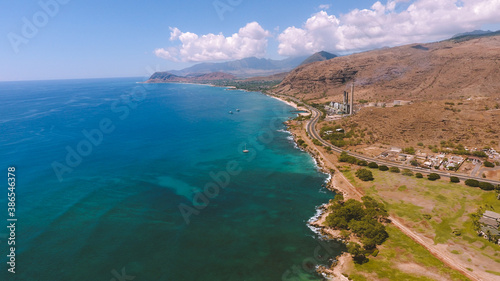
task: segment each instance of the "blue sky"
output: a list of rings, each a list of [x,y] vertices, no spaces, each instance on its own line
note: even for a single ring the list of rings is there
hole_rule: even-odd
[[[323,49],[338,53],[364,50],[384,46],[392,46],[415,42],[427,42],[445,38],[456,33],[484,27],[498,29],[499,4],[481,0],[465,0],[458,3],[443,0],[443,5],[436,5],[434,0],[397,1],[385,1],[375,5],[376,1],[259,1],[239,0],[163,1],[113,1],[42,0],[38,1],[0,1],[0,81],[54,79],[147,76],[151,70],[179,69],[203,61],[220,61],[253,55],[258,57],[279,58],[312,53]],[[467,13],[460,7],[474,4],[485,12],[479,15]],[[421,20],[435,17],[443,19],[427,23]],[[396,31],[389,32],[388,27],[399,27]],[[446,19],[446,13],[450,13],[452,19]],[[443,28],[443,20],[448,20],[448,24]]]

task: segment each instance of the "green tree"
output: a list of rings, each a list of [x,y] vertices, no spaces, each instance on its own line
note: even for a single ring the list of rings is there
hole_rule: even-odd
[[[347,252],[352,255],[354,262],[360,264],[366,261],[366,257],[362,248],[358,243],[354,242],[349,242],[347,245]]]
[[[423,175],[420,173],[416,173],[415,176],[417,178],[423,178]]]
[[[453,176],[450,177],[450,182],[455,183],[459,183],[460,181],[461,180],[457,177]]]
[[[379,167],[377,163],[373,162],[370,162],[368,165],[369,168],[378,168]]]
[[[431,173],[427,176],[429,180],[434,181],[441,178],[439,175],[440,174],[435,173]]]
[[[483,163],[485,167],[495,167],[495,164],[491,162],[487,161],[483,161],[485,162]]]
[[[404,148],[403,151],[404,152],[408,154],[414,155],[415,153],[415,148],[413,147],[407,147],[409,148]]]
[[[384,165],[381,165],[377,168],[381,171],[386,171],[390,169],[388,167]]]
[[[347,245],[347,249],[348,253],[352,255],[353,257],[356,256],[363,254],[363,252],[362,248],[358,243],[354,242],[349,242]]]
[[[400,173],[400,169],[397,167],[391,167],[390,166],[389,171],[395,173]]]
[[[352,164],[356,164],[358,163],[358,159],[357,158],[353,156],[349,156],[347,152],[343,151],[345,152],[342,152],[338,159],[339,159],[340,162],[346,162]]]
[[[481,157],[487,157],[487,154],[483,151],[475,151],[471,154],[474,156]]]
[[[370,181],[374,180],[374,179],[373,175],[371,171],[366,169],[360,169],[355,173],[357,177],[363,181]]]
[[[403,169],[402,174],[402,175],[409,176],[413,176],[413,172],[411,170],[407,169]]]
[[[467,179],[466,181],[465,179],[465,184],[468,186],[474,187],[478,187],[479,185],[479,181],[472,179]]]
[[[357,163],[357,165],[362,166],[367,166],[368,164],[368,162],[364,160],[359,160]]]
[[[490,183],[486,182],[479,182],[478,186],[483,190],[492,190],[494,189],[494,185]]]

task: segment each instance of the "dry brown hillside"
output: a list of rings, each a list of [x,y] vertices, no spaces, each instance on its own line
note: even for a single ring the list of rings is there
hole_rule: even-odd
[[[335,98],[340,99],[342,92],[348,88],[348,84],[354,79],[356,87],[356,100],[363,99],[370,101],[391,101],[395,99],[414,100],[461,99],[472,97],[498,97],[500,93],[500,35],[495,36],[481,37],[464,41],[458,40],[448,40],[436,43],[416,44],[370,51],[332,59],[327,61],[318,62],[298,67],[289,74],[276,89],[276,92],[295,96],[304,100],[319,99],[323,100]]]
[[[311,102],[341,101],[341,95],[344,90],[350,91],[350,81],[355,80],[355,108],[361,108],[355,115],[338,121],[343,126],[349,127],[356,126],[358,131],[354,139],[349,139],[348,148],[355,149],[371,146],[375,147],[384,146],[416,147],[420,143],[439,146],[441,141],[451,141],[456,144],[481,148],[488,145],[500,151],[500,35],[463,40],[450,40],[434,43],[410,45],[366,52],[301,66],[290,73],[274,91],[280,93],[290,95]],[[359,102],[362,99],[371,102],[388,102],[386,108],[374,107],[362,107]],[[411,105],[392,107],[392,101],[397,99],[413,101]]]
[[[437,101],[417,103],[406,106],[386,108],[366,107],[353,116],[344,119],[345,124],[357,124],[361,132],[365,127],[366,129],[362,143],[369,144],[384,144],[402,147],[412,146],[417,147],[417,143],[422,143],[426,146],[431,145],[439,146],[441,141],[450,141],[456,144],[462,144],[469,147],[482,148],[486,146],[498,147],[500,132],[500,109],[496,109],[500,103],[492,104],[490,99],[478,99],[452,104],[451,102]]]

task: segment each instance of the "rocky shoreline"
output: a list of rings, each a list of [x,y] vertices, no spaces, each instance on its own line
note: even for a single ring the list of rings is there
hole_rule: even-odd
[[[315,216],[309,221],[307,222],[314,230],[318,234],[340,242],[345,244],[353,238],[351,234],[347,236],[339,230],[335,230],[325,226],[324,223],[329,213],[327,211],[329,202],[317,207],[319,214]],[[315,146],[311,145],[311,147],[301,148],[309,154],[315,161],[318,168],[321,172],[329,175],[329,179],[326,183],[326,188],[338,194],[342,194],[346,198],[352,198],[349,192],[340,188],[335,185],[337,178],[340,173],[336,167],[331,164],[327,165],[321,156],[321,153],[317,150]],[[340,256],[336,257],[332,264],[328,267],[324,266],[318,266],[316,271],[327,280],[337,280],[348,281],[349,279],[343,275],[347,263],[353,260],[352,259],[351,255],[344,251]],[[300,129],[293,130],[290,125],[290,121],[286,121],[287,129],[292,135],[294,141],[299,148],[301,147],[297,144],[297,138],[305,139],[306,137]],[[310,111],[303,107],[299,107],[294,103],[290,101],[286,101],[276,96],[270,96],[277,99],[278,99],[299,110]]]

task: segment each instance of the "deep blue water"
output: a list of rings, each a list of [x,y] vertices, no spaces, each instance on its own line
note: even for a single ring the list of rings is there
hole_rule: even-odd
[[[16,167],[16,274],[7,273],[8,232],[4,226],[0,228],[0,280],[291,280],[319,280],[311,265],[339,252],[338,245],[332,242],[322,242],[305,224],[315,213],[315,207],[328,201],[334,195],[323,187],[326,176],[318,171],[311,157],[295,147],[282,122],[293,116],[293,108],[262,94],[198,85],[172,84],[137,84],[138,79],[114,79],[14,82],[0,83],[0,172],[6,184],[8,166]],[[0,193],[1,225],[7,225],[7,184]],[[245,144],[250,153],[242,153]]]

